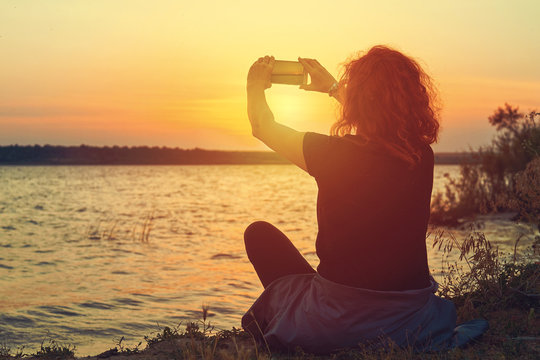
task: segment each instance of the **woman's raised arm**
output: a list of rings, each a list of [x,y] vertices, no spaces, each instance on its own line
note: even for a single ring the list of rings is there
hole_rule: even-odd
[[[297,131],[276,122],[272,112],[267,104],[264,91],[271,86],[271,77],[274,61],[273,57],[267,56],[257,60],[251,67],[248,74],[247,83],[247,104],[248,116],[251,124],[253,136],[259,139],[273,150],[304,170],[307,170],[303,153],[303,138],[305,133]]]

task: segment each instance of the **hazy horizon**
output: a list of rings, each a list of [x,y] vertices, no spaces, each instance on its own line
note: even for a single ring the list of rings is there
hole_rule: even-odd
[[[58,147],[78,147],[85,146],[95,148],[110,148],[117,147],[122,148],[126,147],[131,148],[143,147],[152,148],[156,147],[159,148],[173,149],[188,150],[195,150],[233,152],[275,152],[270,149],[245,149],[247,150],[239,149],[222,149],[198,147],[199,146],[191,147],[156,145],[137,144],[133,145],[118,144],[102,145],[95,145],[83,143],[77,144],[53,144],[49,143],[37,144],[20,144],[14,143],[12,144],[0,144],[0,148],[5,147],[13,146],[28,147],[39,146],[43,147],[47,146]],[[455,151],[433,151],[437,154],[452,154],[467,153],[471,151],[467,150],[457,150]]]

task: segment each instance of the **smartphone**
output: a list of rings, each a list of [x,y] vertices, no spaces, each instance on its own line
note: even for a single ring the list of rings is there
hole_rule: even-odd
[[[297,61],[293,61],[275,60],[273,69],[271,77],[271,82],[277,84],[301,85],[307,83],[307,73],[304,69],[303,65]]]

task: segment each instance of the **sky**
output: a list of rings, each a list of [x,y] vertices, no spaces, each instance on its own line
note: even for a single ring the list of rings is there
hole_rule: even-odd
[[[413,1],[262,1],[102,0],[33,0],[0,0],[0,145],[139,145],[232,150],[266,150],[265,146],[252,136],[247,116],[245,83],[248,69],[257,58],[268,54],[283,60],[296,60],[298,56],[316,58],[337,78],[345,62],[376,44],[389,45],[416,59],[434,79],[442,100],[442,130],[434,151],[463,151],[489,143],[494,133],[487,120],[496,108],[507,102],[526,112],[540,107],[540,1],[524,1]],[[337,103],[325,94],[304,91],[290,85],[274,85],[266,94],[277,121],[301,131],[314,131],[327,134],[338,113]]]

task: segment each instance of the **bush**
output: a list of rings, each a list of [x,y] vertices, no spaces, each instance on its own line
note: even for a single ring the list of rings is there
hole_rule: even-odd
[[[535,224],[540,232],[540,157],[537,157],[527,164],[525,170],[517,174],[515,178],[514,196],[511,202],[511,207],[518,212],[518,219],[523,220]]]
[[[456,179],[449,178],[444,193],[436,193],[432,202],[431,223],[441,225],[458,225],[461,219],[469,218],[477,214],[510,211],[517,212],[520,219],[538,223],[538,212],[540,172],[540,113],[532,112],[526,115],[519,112],[518,108],[505,104],[505,108],[498,108],[489,119],[490,124],[497,128],[497,134],[490,145],[478,149],[472,158],[460,166],[460,177]]]

